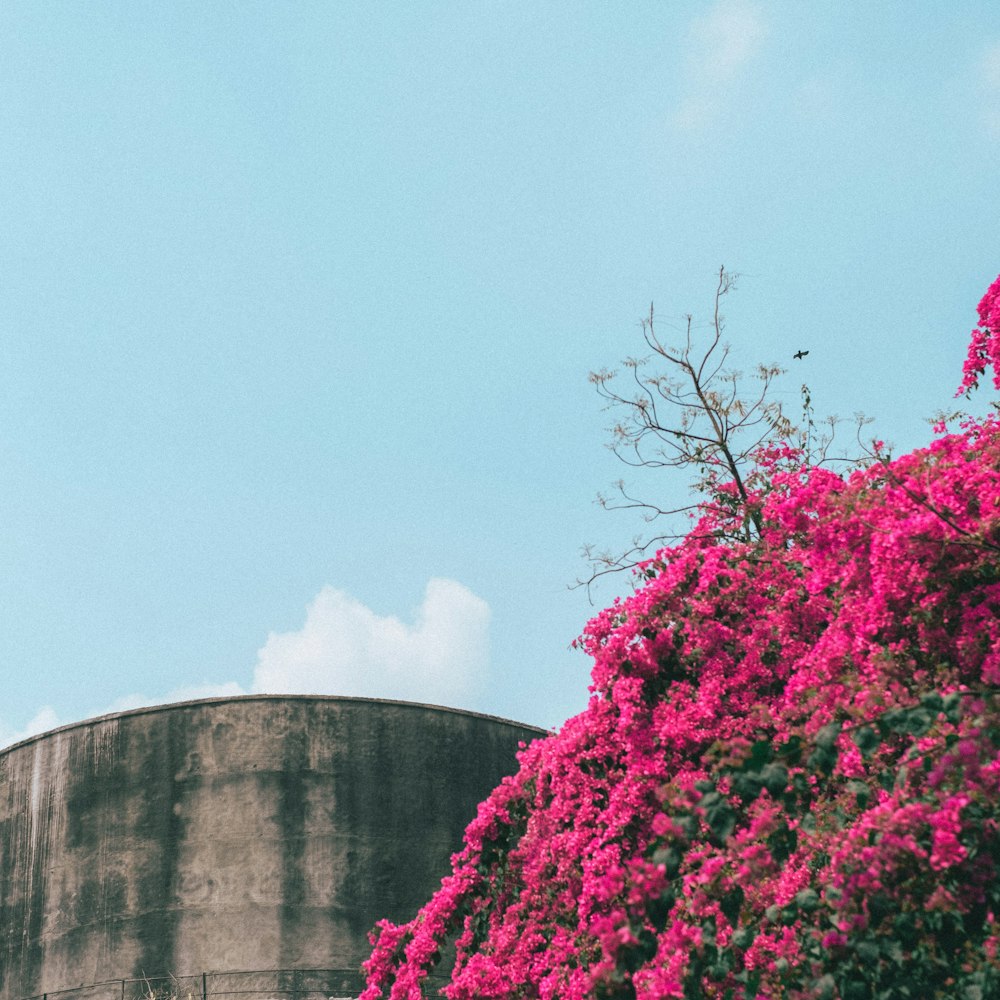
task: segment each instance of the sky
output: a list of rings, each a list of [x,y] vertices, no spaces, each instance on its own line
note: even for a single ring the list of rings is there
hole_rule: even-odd
[[[628,472],[607,449],[609,422],[587,374],[643,352],[638,320],[654,301],[661,333],[709,319],[719,266],[741,275],[724,311],[736,367],[774,361],[790,369],[775,391],[794,411],[806,381],[818,414],[868,414],[873,432],[904,452],[930,440],[929,416],[951,404],[978,301],[999,270],[1000,20],[995,3],[673,2],[273,3],[9,0],[0,6],[0,601],[0,744],[110,711],[199,697],[258,692],[396,697],[478,711],[552,728],[586,706],[590,662],[570,644],[597,610],[631,589],[627,576],[606,577],[591,593],[568,586],[587,571],[582,545],[623,549],[644,524],[632,513],[602,511],[594,496]],[[636,485],[665,504],[686,499],[685,477],[663,472]]]

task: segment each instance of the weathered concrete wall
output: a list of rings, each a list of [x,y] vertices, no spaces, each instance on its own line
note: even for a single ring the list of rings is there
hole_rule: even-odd
[[[138,710],[55,730],[0,753],[0,1000],[9,1000],[110,978],[191,974],[205,970],[356,967],[368,954],[366,934],[378,917],[409,918],[435,889],[478,804],[515,766],[517,744],[538,737],[541,731],[485,716],[405,703],[333,698],[252,696]]]

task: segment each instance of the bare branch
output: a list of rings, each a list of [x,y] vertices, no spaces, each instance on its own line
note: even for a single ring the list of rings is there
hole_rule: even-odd
[[[802,385],[802,422],[796,425],[771,395],[774,382],[785,372],[778,364],[761,365],[747,378],[727,367],[730,349],[723,341],[724,320],[721,310],[723,297],[735,287],[736,277],[720,267],[707,335],[699,341],[692,315],[685,316],[678,345],[662,339],[656,329],[654,305],[638,324],[650,356],[623,360],[634,387],[630,396],[615,388],[619,373],[605,369],[590,374],[590,382],[619,418],[612,426],[610,447],[618,459],[631,468],[692,470],[696,502],[671,508],[633,495],[619,481],[616,499],[598,498],[607,510],[638,510],[647,522],[701,512],[715,515],[715,535],[743,542],[759,538],[763,532],[761,491],[767,489],[767,481],[757,462],[761,447],[782,443],[792,447],[802,465],[840,464],[863,465],[868,459],[829,454],[836,434],[836,418],[827,419],[824,432],[816,426],[809,387]],[[590,586],[598,577],[638,566],[652,546],[689,537],[688,531],[662,533],[646,541],[636,538],[630,548],[619,556],[587,550],[593,575],[577,584]],[[662,363],[658,370],[649,368],[650,361]]]

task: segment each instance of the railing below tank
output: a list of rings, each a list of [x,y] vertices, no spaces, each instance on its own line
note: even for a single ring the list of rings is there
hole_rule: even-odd
[[[364,975],[358,970],[330,969],[315,970],[297,969],[293,970],[252,970],[198,973],[194,975],[111,980],[38,994],[22,1000],[206,1000],[225,997],[255,997],[270,1000],[354,1000],[365,987]],[[425,982],[425,997],[440,998],[447,979],[429,976]]]

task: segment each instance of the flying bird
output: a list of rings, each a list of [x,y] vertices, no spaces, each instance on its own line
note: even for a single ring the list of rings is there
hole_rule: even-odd
[[[800,350],[794,354],[792,358],[801,360],[810,353],[808,350],[802,351],[804,350]]]

